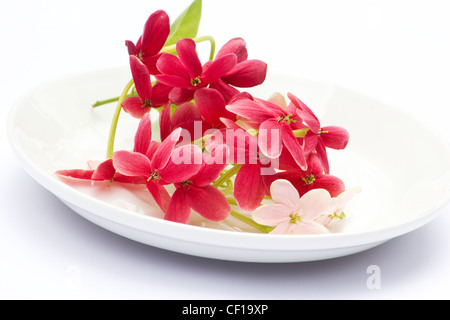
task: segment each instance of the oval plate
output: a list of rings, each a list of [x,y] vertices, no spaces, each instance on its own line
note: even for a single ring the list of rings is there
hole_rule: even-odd
[[[12,110],[9,123],[9,138],[26,171],[40,184],[54,194],[77,213],[101,227],[133,240],[153,246],[190,255],[234,261],[257,262],[296,262],[329,259],[363,251],[421,227],[436,217],[438,210],[450,199],[450,150],[447,142],[407,114],[377,100],[330,83],[300,79],[278,74],[269,75],[265,84],[250,92],[258,97],[267,98],[274,92],[291,92],[299,97],[314,110],[323,124],[344,126],[350,133],[350,143],[345,151],[329,151],[332,174],[342,178],[348,187],[361,187],[363,192],[349,204],[346,211],[347,217],[335,233],[323,235],[268,235],[256,233],[232,218],[220,223],[207,222],[194,214],[189,226],[162,220],[162,213],[158,210],[147,192],[139,187],[124,188],[118,184],[92,186],[90,182],[76,182],[61,181],[53,172],[63,169],[86,168],[87,160],[103,160],[106,153],[107,138],[115,104],[107,105],[94,109],[90,107],[96,100],[118,96],[131,77],[128,68],[114,68],[65,77],[37,87],[19,101]],[[126,114],[122,114],[117,132],[116,149],[131,149],[138,122]]]

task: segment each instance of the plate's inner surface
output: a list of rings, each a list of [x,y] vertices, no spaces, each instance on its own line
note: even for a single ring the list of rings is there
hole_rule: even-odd
[[[269,76],[265,85],[250,92],[266,100],[273,92],[294,93],[315,111],[324,126],[337,125],[346,128],[350,133],[350,142],[346,150],[340,151],[329,150],[331,173],[341,178],[348,188],[361,186],[363,192],[349,203],[346,212],[347,217],[338,232],[363,232],[399,224],[414,219],[435,209],[449,199],[450,157],[447,145],[432,132],[408,116],[380,102],[333,85],[278,76]],[[110,124],[116,104],[105,105],[92,110],[91,106],[95,101],[118,96],[131,77],[126,68],[100,71],[67,78],[38,88],[20,102],[11,119],[14,123],[13,137],[16,147],[24,158],[57,181],[63,183],[53,174],[57,169],[86,169],[88,160],[104,160]],[[161,218],[163,214],[157,209],[145,188],[134,186],[124,188],[118,184],[99,183],[94,186],[89,182],[71,182],[73,188],[90,196],[137,213]],[[116,140],[116,149],[132,149],[134,134],[139,121],[122,112],[119,123]],[[208,222],[194,214],[190,224],[220,229],[254,231],[233,218],[221,223]]]

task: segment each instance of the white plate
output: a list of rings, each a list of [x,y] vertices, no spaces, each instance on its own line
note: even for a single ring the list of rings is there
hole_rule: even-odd
[[[351,138],[347,150],[330,152],[331,172],[342,178],[348,187],[360,186],[363,192],[350,203],[346,211],[348,217],[338,232],[325,235],[302,235],[282,236],[253,233],[241,224],[235,227],[233,217],[222,223],[209,223],[194,215],[190,226],[164,221],[146,192],[137,187],[132,192],[113,184],[110,189],[103,186],[92,187],[90,183],[66,184],[55,176],[54,172],[61,169],[86,168],[86,160],[101,160],[105,157],[108,132],[115,104],[93,109],[89,106],[97,100],[118,96],[131,77],[127,68],[114,68],[66,77],[43,85],[33,90],[17,103],[11,114],[9,125],[10,140],[26,171],[37,181],[79,214],[94,223],[115,233],[142,243],[182,253],[204,257],[236,261],[257,262],[296,262],[326,259],[361,252],[418,228],[435,218],[437,211],[450,199],[450,153],[448,143],[408,115],[379,101],[332,84],[294,78],[287,76],[269,75],[266,84],[251,92],[259,97],[266,98],[273,92],[293,93],[306,102],[318,115],[324,125],[340,125],[349,130]],[[123,113],[120,119],[115,148],[131,149],[137,121]]]

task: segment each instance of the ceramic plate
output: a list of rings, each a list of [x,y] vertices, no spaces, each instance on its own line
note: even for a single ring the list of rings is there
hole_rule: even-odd
[[[294,262],[320,260],[361,252],[418,228],[435,218],[438,211],[450,198],[450,153],[448,143],[433,132],[408,115],[379,101],[333,84],[294,78],[279,74],[269,75],[266,84],[250,92],[261,98],[267,98],[274,92],[292,92],[308,104],[316,113],[324,125],[337,125],[345,127],[350,133],[350,142],[346,150],[329,152],[332,173],[342,179],[348,188],[359,187],[364,191],[351,201],[346,210],[347,217],[335,233],[323,235],[267,235],[257,233],[232,218],[220,223],[207,222],[194,214],[189,226],[165,221],[146,191],[139,187],[125,189],[114,184],[109,188],[99,185],[93,187],[89,182],[67,183],[56,177],[54,172],[61,169],[86,168],[86,160],[104,160],[110,123],[115,107],[112,103],[92,110],[91,105],[98,100],[118,96],[131,77],[128,68],[114,68],[70,76],[40,86],[30,92],[16,104],[10,116],[9,129],[10,140],[25,169],[33,178],[76,212],[96,224],[117,234],[145,244],[195,256],[235,261],[258,262]],[[131,149],[138,122],[122,112],[116,139],[116,149]]]

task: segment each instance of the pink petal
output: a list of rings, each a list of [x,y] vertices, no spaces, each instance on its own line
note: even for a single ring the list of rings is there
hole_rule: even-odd
[[[169,136],[172,131],[171,118],[171,103],[169,103],[161,109],[159,118],[160,134],[161,140],[163,141]]]
[[[156,203],[160,207],[163,212],[167,212],[168,207],[171,199],[169,194],[165,188],[164,187],[164,186],[158,184],[153,181],[147,181],[146,184],[147,189],[148,189]]]
[[[131,70],[136,90],[139,96],[143,100],[151,100],[152,96],[152,87],[150,79],[150,75],[146,66],[135,56],[130,56],[130,62]]]
[[[155,12],[150,16],[145,25],[144,30],[142,37],[142,51],[147,55],[152,56],[158,54],[164,45],[170,32],[170,23],[169,18],[166,12],[160,10]]]
[[[108,159],[100,164],[94,172],[92,176],[92,180],[97,181],[104,181],[113,179],[114,176],[116,172],[116,170],[113,165],[113,161],[112,159]]]
[[[267,226],[275,227],[285,222],[290,221],[290,214],[292,213],[292,209],[282,204],[273,204],[269,205],[265,205],[261,206],[255,210],[252,214],[252,218],[256,223],[261,224]]]
[[[298,110],[297,111],[298,116],[306,123],[313,132],[313,133],[318,134],[320,130],[320,123],[318,119],[309,107],[305,104],[299,99],[297,97],[290,93],[288,93],[288,97]]]
[[[295,226],[296,225],[289,222],[291,221],[285,221],[287,222],[283,222],[276,227],[270,234],[283,235],[285,235],[292,234],[292,230],[293,230]]]
[[[267,64],[261,61],[257,60],[249,60],[237,64],[235,68],[228,74],[221,78],[224,82],[240,88],[250,88],[261,84],[265,81],[267,72]]]
[[[203,73],[200,77],[201,82],[204,86],[208,84],[212,83],[216,81],[234,68],[237,62],[237,58],[235,54],[228,54],[221,57],[213,62]]]
[[[270,158],[274,159],[279,157],[283,148],[283,134],[282,129],[283,125],[278,122],[274,119],[270,119],[265,121],[260,125],[258,137],[258,144],[259,148],[263,154]]]
[[[349,139],[349,134],[347,130],[343,128],[335,126],[329,126],[322,128],[323,133],[321,133],[320,137],[322,140],[325,146],[334,149],[340,150],[345,149],[348,143]]]
[[[201,75],[203,71],[203,68],[196,51],[196,43],[191,38],[187,38],[181,40],[177,42],[176,47],[177,52],[180,59],[182,63],[188,72],[191,79],[194,79]]]
[[[219,78],[219,80],[210,84],[209,88],[215,89],[219,91],[223,96],[225,100],[227,103],[234,97],[238,94],[241,93],[237,89],[225,83],[221,80]]]
[[[198,173],[202,166],[202,150],[198,147],[194,145],[186,145],[175,149],[171,155],[170,159],[167,164],[164,168],[160,170],[160,174],[162,178],[164,184],[169,184],[183,182],[188,180],[194,176]]]
[[[196,91],[189,89],[186,88],[188,87],[176,87],[171,90],[171,91],[169,95],[169,99],[176,105],[180,105],[187,102],[191,101],[194,97],[194,92]],[[190,87],[190,82],[189,85]]]
[[[226,118],[234,119],[237,117],[226,109],[226,103],[223,97],[220,92],[214,89],[203,88],[196,91],[194,96],[198,110],[205,119],[208,122],[214,127],[218,128],[223,126],[220,120],[221,117]]]
[[[152,133],[151,121],[150,114],[148,114],[143,116],[139,124],[134,140],[134,152],[138,152],[144,154],[147,152],[149,145],[151,141]]]
[[[135,118],[140,119],[146,114],[150,112],[150,107],[145,106],[140,97],[128,97],[123,101],[122,106],[125,112],[129,113],[129,114]]]
[[[316,153],[318,157],[322,163],[324,170],[325,173],[328,174],[330,173],[330,169],[329,164],[327,152],[325,147],[321,139],[319,139],[317,144],[316,147]]]
[[[212,221],[221,221],[228,217],[231,211],[230,205],[223,194],[216,188],[210,185],[209,186],[199,187],[192,187],[186,194],[186,198],[188,203],[192,209],[201,215],[205,218]]]
[[[255,122],[261,123],[271,118],[275,119],[278,116],[273,110],[265,108],[264,106],[252,100],[248,99],[238,99],[233,101],[227,105],[226,109],[231,112],[235,114]]]
[[[172,87],[170,87],[162,83],[158,82],[153,86],[152,100],[151,98],[152,107],[154,107],[154,108],[166,105],[169,101],[169,95],[172,89]]]
[[[157,62],[162,54],[163,53],[151,56],[149,56],[145,55],[141,57],[142,62],[144,63],[148,70],[149,74],[153,75],[157,75],[161,74],[161,73],[157,67]]]
[[[264,198],[265,194],[265,190],[263,182],[261,176],[261,169],[260,165],[256,164],[243,164],[236,177],[235,182],[235,186],[234,195],[237,202],[240,208],[245,211],[250,212],[254,211],[261,203]]]
[[[178,75],[170,75],[163,74],[155,76],[158,81],[168,86],[176,88],[189,88],[192,86],[190,81],[189,78],[182,77]],[[169,94],[169,99],[173,100],[170,97],[170,92]]]
[[[281,128],[281,135],[283,144],[289,151],[293,158],[302,170],[307,170],[307,165],[303,148],[300,144],[298,138],[295,137],[291,129],[288,125],[282,125]]]
[[[298,203],[299,213],[303,222],[307,222],[312,221],[319,217],[323,215],[331,214],[332,209],[331,204],[331,197],[328,191],[321,189],[315,189],[310,191],[301,197]]]
[[[138,176],[149,177],[153,170],[152,169],[150,161],[146,156],[140,153],[136,153],[127,151],[116,151],[113,156],[113,164],[117,171],[122,174],[129,176]]]
[[[178,188],[174,193],[170,202],[168,206],[166,215],[165,215],[164,219],[170,221],[186,224],[188,223],[191,212],[191,208],[188,203],[186,197],[186,188]]]
[[[270,194],[273,201],[277,204],[281,204],[291,209],[291,210],[295,209],[299,200],[299,194],[295,187],[287,180],[281,179],[283,180],[277,180],[272,183],[270,187]]]
[[[198,109],[194,103],[192,103],[188,102],[183,104],[177,108],[175,112],[173,114],[171,120],[172,124],[172,128],[176,128],[182,125],[183,124],[188,122],[192,123],[196,121],[202,121],[202,117]]]
[[[205,186],[210,184],[219,178],[220,174],[225,168],[228,165],[226,161],[226,157],[228,148],[225,145],[221,148],[214,149],[221,151],[224,157],[218,161],[214,161],[218,159],[206,154],[203,154],[203,163],[199,171],[196,176],[191,179],[196,186],[201,187]]]
[[[94,170],[87,170],[76,169],[72,170],[62,170],[56,171],[56,175],[60,177],[65,177],[83,180],[91,180]]]
[[[216,59],[231,53],[234,53],[237,57],[237,63],[243,62],[243,61],[247,60],[248,56],[248,53],[246,47],[246,42],[241,38],[234,38],[225,44],[219,51],[216,56]]]
[[[151,160],[154,156],[156,152],[159,148],[160,146],[162,144],[156,141],[151,141],[145,155]]]
[[[333,198],[332,201],[333,211],[338,214],[341,214],[343,211],[348,202],[357,194],[361,192],[361,188],[357,187],[358,188],[353,188],[345,191],[338,195],[338,197]]]
[[[178,128],[173,131],[162,143],[154,154],[151,163],[151,167],[159,171],[165,167],[169,161],[174,148],[180,139],[182,129]]]
[[[171,54],[165,53],[158,59],[157,66],[158,70],[164,75],[172,76],[176,76],[187,81],[190,85],[190,76],[188,72],[185,68],[180,59]],[[156,76],[156,77],[159,82],[162,76]],[[165,83],[170,86],[172,85]],[[166,82],[160,81],[164,83]]]

